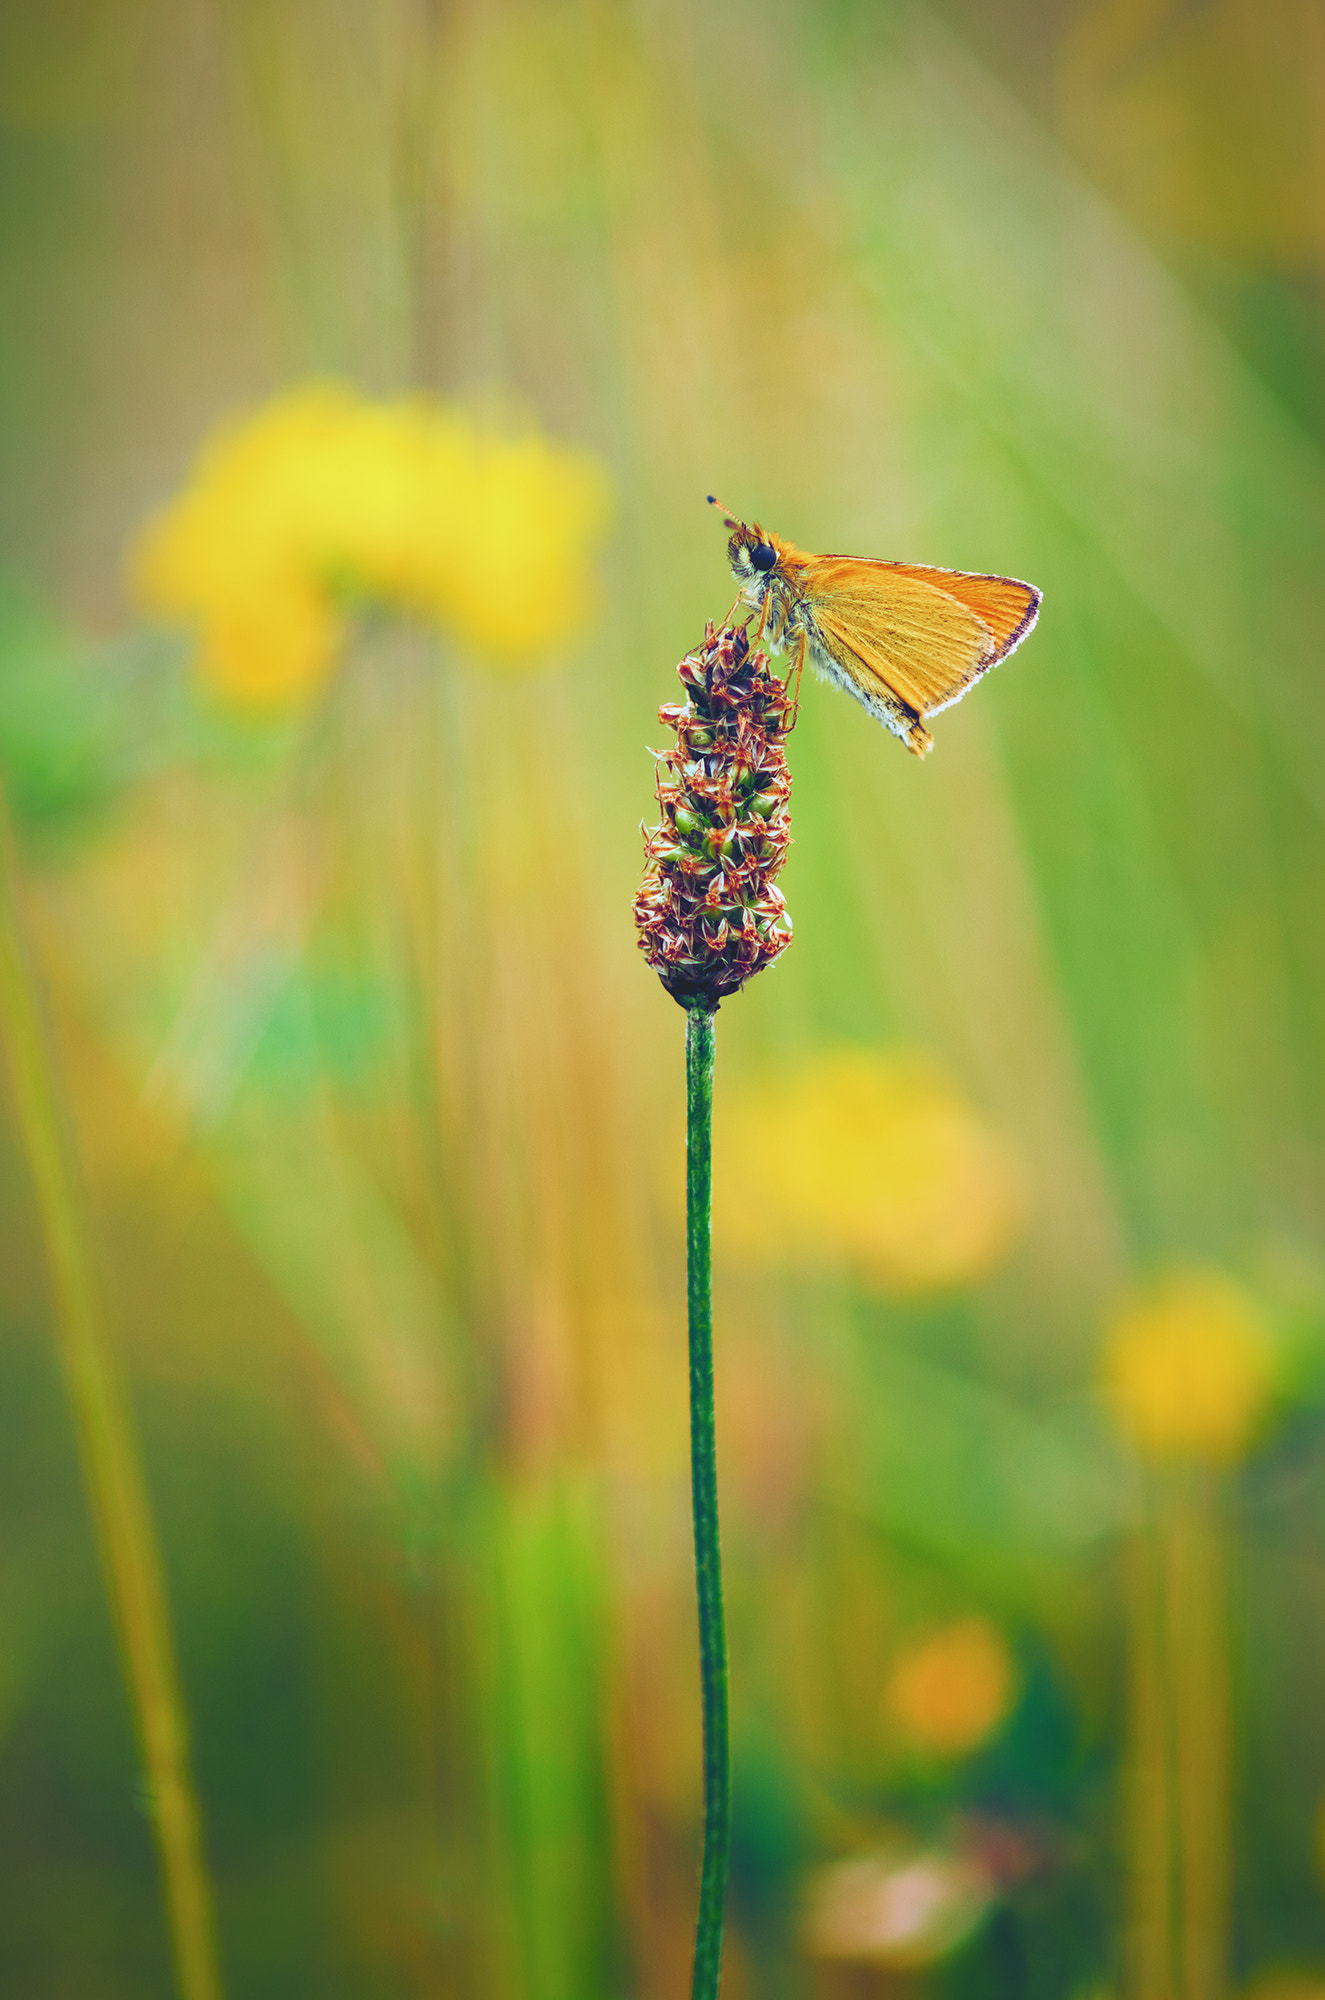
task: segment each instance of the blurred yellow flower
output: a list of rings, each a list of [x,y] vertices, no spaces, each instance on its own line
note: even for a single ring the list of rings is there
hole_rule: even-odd
[[[817,1056],[789,1081],[772,1083],[735,1105],[719,1136],[723,1167],[718,1179],[717,1239],[762,1258],[804,1260],[847,1258],[867,1282],[887,1291],[914,1292],[973,1282],[999,1263],[1014,1234],[1022,1211],[1021,1185],[1014,1163],[940,1070],[923,1057],[843,1048]]]
[[[189,485],[144,527],[129,553],[130,589],[144,611],[197,628],[200,672],[218,693],[240,704],[279,706],[314,694],[329,673],[344,635],[343,605],[361,599],[424,617],[491,662],[522,665],[580,628],[595,604],[592,550],[607,523],[607,474],[588,454],[533,434],[512,439],[458,409],[424,396],[376,403],[337,383],[312,383],[284,392],[247,420],[218,430],[200,452]]]
[[[984,1618],[970,1617],[943,1628],[897,1658],[885,1688],[885,1710],[917,1746],[941,1755],[956,1756],[974,1749],[992,1733],[1008,1714],[1015,1694],[1016,1676],[1009,1650],[998,1630]]]
[[[1123,1306],[1109,1329],[1102,1358],[1103,1390],[1121,1429],[1145,1455],[1155,1458],[1190,1458],[1212,1462],[1232,1461],[1246,1451],[1273,1387],[1273,1357],[1266,1330],[1254,1302],[1226,1275],[1209,1269],[1169,1273]]]

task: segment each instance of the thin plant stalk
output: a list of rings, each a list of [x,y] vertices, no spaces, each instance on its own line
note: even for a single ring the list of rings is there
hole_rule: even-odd
[[[189,1770],[186,1717],[174,1651],[158,1546],[126,1397],[108,1344],[91,1270],[70,1138],[58,1096],[53,1061],[22,917],[15,843],[4,805],[0,799],[0,1038],[7,1060],[18,1132],[32,1179],[50,1277],[55,1338],[70,1403],[149,1787],[181,2000],[222,2000],[210,1887],[203,1859],[199,1812]]]
[[[687,1262],[692,1493],[699,1630],[703,1731],[704,1837],[691,2000],[718,2000],[731,1819],[726,1645],[722,1593],[715,1439],[711,1282],[711,1211],[714,1014],[700,1006],[687,1008]]]

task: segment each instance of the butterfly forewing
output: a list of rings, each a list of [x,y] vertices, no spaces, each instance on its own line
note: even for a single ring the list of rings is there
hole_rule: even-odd
[[[948,570],[938,567],[880,562],[876,566],[927,584],[961,601],[992,630],[997,644],[996,660],[1004,657],[1030,632],[1036,620],[1042,593],[1033,586],[1019,580],[993,575]]]
[[[995,633],[970,607],[928,581],[889,568],[886,580],[879,575],[884,566],[833,559],[834,576],[828,589],[813,592],[810,601],[813,617],[826,646],[843,669],[859,679],[861,670],[885,683],[893,694],[921,717],[953,701],[998,657],[999,645]],[[842,572],[869,569],[868,577],[852,577]]]

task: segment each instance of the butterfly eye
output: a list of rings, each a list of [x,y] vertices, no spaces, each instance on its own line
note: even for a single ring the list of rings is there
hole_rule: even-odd
[[[777,560],[777,553],[774,547],[768,543],[756,542],[749,549],[750,559],[756,569],[762,572],[767,572],[773,568]]]

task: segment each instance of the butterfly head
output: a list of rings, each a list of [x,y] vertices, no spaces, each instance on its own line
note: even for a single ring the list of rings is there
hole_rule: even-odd
[[[778,548],[757,523],[747,524],[730,514],[711,494],[708,503],[717,508],[731,533],[728,545],[728,556],[732,571],[738,582],[748,585],[767,577],[778,562]]]

